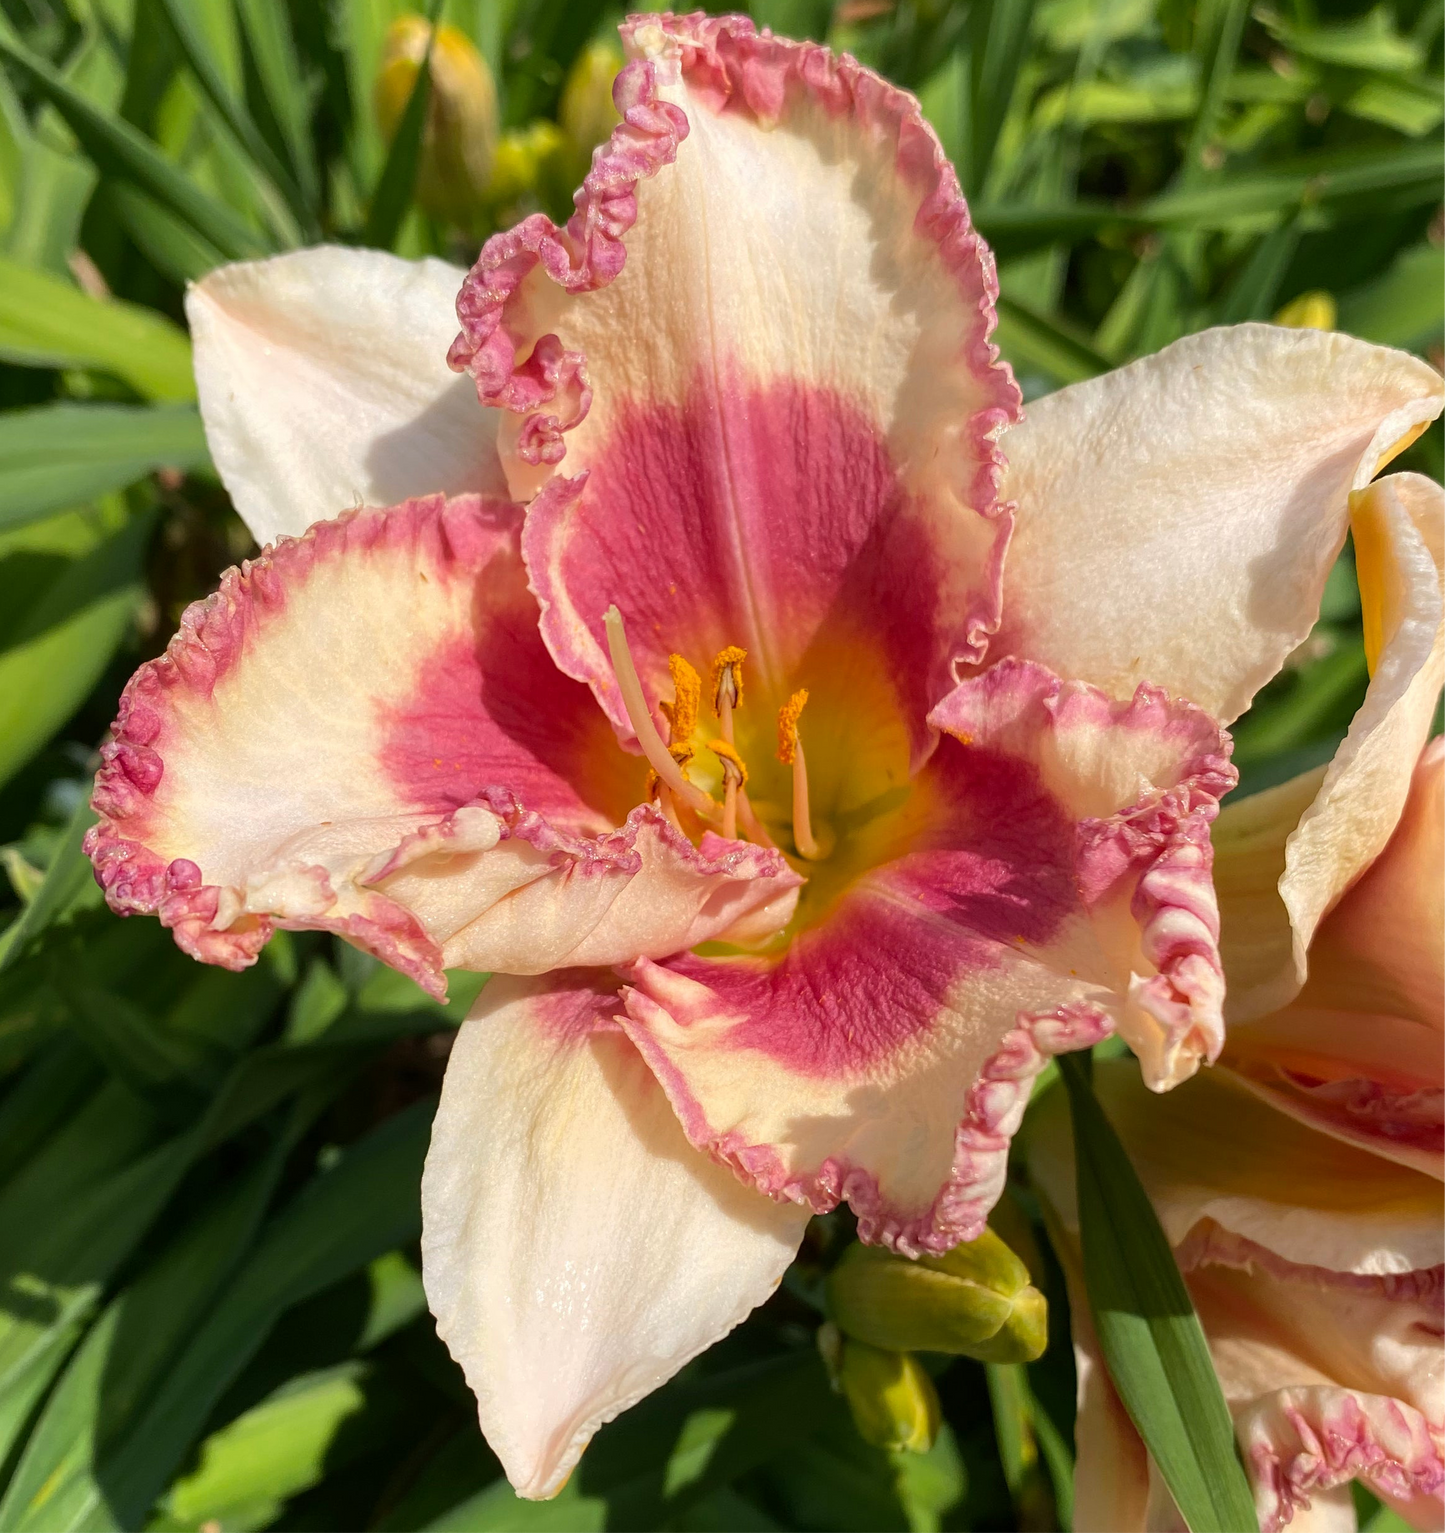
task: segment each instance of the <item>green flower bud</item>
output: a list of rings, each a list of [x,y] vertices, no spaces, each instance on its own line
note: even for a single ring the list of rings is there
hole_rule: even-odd
[[[1274,323],[1291,328],[1310,328],[1329,331],[1334,329],[1337,321],[1337,305],[1331,294],[1321,289],[1301,294],[1278,311],[1274,317]]]
[[[558,120],[574,156],[585,165],[594,147],[608,138],[620,118],[612,99],[612,84],[623,63],[620,51],[607,41],[594,41],[582,49],[569,72],[559,101]]]
[[[1041,1356],[1047,1341],[1047,1302],[1030,1283],[1028,1269],[998,1236],[987,1228],[979,1237],[944,1254],[909,1260],[877,1247],[852,1245],[826,1280],[830,1316],[846,1335],[874,1346],[899,1351],[925,1350],[967,1355],[986,1362],[1025,1362]]]
[[[496,206],[509,208],[526,198],[545,195],[560,178],[566,176],[566,141],[554,122],[538,119],[523,129],[507,131],[502,137],[496,152],[489,194]]]
[[[467,230],[478,222],[491,176],[498,129],[496,91],[486,62],[466,35],[452,25],[438,25],[431,51],[431,85],[418,169],[417,198],[420,207],[439,220]],[[374,103],[381,131],[388,140],[394,136],[431,41],[431,29],[420,15],[404,14],[388,28],[374,91]]]
[[[879,1448],[925,1453],[934,1445],[941,1418],[941,1408],[933,1383],[916,1358],[906,1353],[878,1348],[842,1334],[832,1325],[821,1327],[818,1342],[836,1389],[842,1392],[861,1438]]]

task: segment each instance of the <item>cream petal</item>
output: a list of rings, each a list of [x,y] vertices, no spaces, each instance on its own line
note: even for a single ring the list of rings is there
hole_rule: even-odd
[[[261,545],[362,504],[390,504],[419,493],[507,493],[495,448],[497,413],[480,409],[470,384],[452,374],[445,359],[455,326],[452,305],[465,272],[439,260],[409,261],[378,251],[325,246],[215,269],[185,295],[201,411],[213,460],[243,520]]]
[[[1245,325],[1198,333],[1136,363],[1041,399],[1001,442],[1009,466],[1000,492],[1019,503],[1005,574],[1004,621],[990,653],[1022,655],[1126,697],[1141,680],[1193,701],[1227,723],[1240,714],[1315,622],[1324,581],[1344,539],[1350,492],[1363,487],[1395,448],[1441,410],[1441,380],[1434,370],[1410,356],[1331,333]]]
[[[573,971],[545,980],[492,980],[453,1046],[423,1179],[423,1277],[438,1329],[477,1396],[481,1426],[519,1495],[547,1499],[561,1488],[595,1430],[671,1377],[683,1364],[724,1335],[773,1292],[800,1242],[808,1212],[794,1204],[772,1203],[690,1148],[648,1066],[610,1021],[618,998],[594,971]]]
[[[1380,612],[1380,649],[1367,695],[1329,769],[1223,810],[1214,833],[1231,1025],[1274,1011],[1296,995],[1308,974],[1308,950],[1323,916],[1383,851],[1404,811],[1415,765],[1428,736],[1445,669],[1445,604],[1441,590],[1441,546],[1445,491],[1419,475],[1403,474],[1383,478],[1355,497],[1350,515],[1359,540],[1377,546],[1378,585],[1366,579],[1365,602]],[[1278,876],[1278,896],[1270,897],[1269,883]]]

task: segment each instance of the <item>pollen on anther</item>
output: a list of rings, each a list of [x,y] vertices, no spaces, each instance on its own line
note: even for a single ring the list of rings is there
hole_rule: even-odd
[[[724,648],[713,660],[711,678],[711,691],[714,713],[720,716],[725,695],[733,707],[741,706],[743,693],[742,664],[748,652],[737,646],[731,645]]]
[[[670,723],[673,742],[681,743],[690,739],[696,728],[699,719],[701,692],[700,676],[687,660],[678,653],[669,654],[668,665],[674,688],[674,700],[667,714]]]
[[[786,704],[778,712],[778,759],[785,764],[792,764],[795,760],[798,738],[798,720],[808,699],[807,689],[800,689],[793,693]]]
[[[738,786],[745,786],[748,779],[747,768],[736,748],[726,740],[714,739],[708,742],[708,749],[718,757],[723,766],[725,778],[736,782]]]

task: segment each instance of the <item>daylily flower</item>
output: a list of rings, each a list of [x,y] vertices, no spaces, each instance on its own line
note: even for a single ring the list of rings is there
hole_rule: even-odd
[[[1445,635],[1440,579],[1445,503],[1440,486],[1413,475],[1396,475],[1356,497],[1352,517],[1372,680],[1364,703],[1331,765],[1225,809],[1215,828],[1227,978],[1234,1012],[1219,1070],[1157,1103],[1121,1063],[1096,1074],[1096,1087],[1133,1157],[1187,1276],[1253,1482],[1262,1529],[1354,1529],[1348,1481],[1360,1477],[1419,1529],[1445,1524],[1445,1326],[1440,1205],[1445,959],[1445,740],[1421,747],[1440,696]],[[1178,1514],[1100,1365],[1077,1266],[1077,1220],[1066,1112],[1056,1092],[1029,1133],[1029,1164],[1057,1219],[1070,1284],[1080,1383],[1075,1528],[1118,1532],[1179,1528]]]
[[[943,1250],[983,1228],[1031,1082],[1050,1054],[1120,1030],[1161,1089],[1219,1052],[1222,995],[1207,827],[1232,776],[1223,729],[1309,630],[1354,489],[1440,408],[1438,377],[1414,359],[1337,337],[1256,327],[1210,333],[1020,414],[1017,389],[989,342],[995,274],[917,102],[844,57],[756,33],[745,19],[634,18],[614,96],[623,121],[597,153],[565,230],[538,214],[490,241],[460,287],[452,365],[469,371],[486,412],[467,414],[432,352],[443,271],[356,252],[317,251],[215,273],[189,295],[201,399],[216,463],[257,537],[294,533],[352,503],[410,500],[321,522],[233,573],[128,688],[98,789],[92,853],[114,909],[154,911],[199,958],[241,967],[277,926],[333,930],[440,991],[444,966],[497,972],[453,1047],[423,1186],[425,1279],[440,1330],[476,1391],[484,1430],[523,1495],[554,1494],[595,1430],[736,1324],[777,1286],[810,1213],[849,1200],[864,1237],[907,1253]]]

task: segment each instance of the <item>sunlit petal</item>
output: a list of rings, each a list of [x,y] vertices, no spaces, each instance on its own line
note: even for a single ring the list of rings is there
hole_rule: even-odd
[[[429,492],[507,494],[495,448],[497,414],[479,409],[473,392],[446,367],[445,353],[454,330],[453,304],[464,272],[436,259],[411,262],[376,250],[323,246],[216,269],[188,290],[186,301],[202,416],[212,457],[243,520],[261,545],[359,505],[384,505]]]
[[[1024,655],[1124,697],[1143,679],[1197,703],[1228,724],[1312,629],[1326,578],[1348,530],[1349,499],[1441,406],[1441,377],[1422,360],[1333,333],[1242,324],[1189,336],[1151,357],[1038,400],[1002,443],[1009,466],[1002,492],[1019,503],[1005,579],[1005,618],[994,652]]]
[[[601,614],[615,600],[631,627],[645,684],[665,679],[668,650],[747,648],[753,675],[777,697],[830,611],[873,625],[902,656],[919,694],[915,722],[951,682],[950,661],[978,653],[994,623],[1008,521],[993,493],[1000,464],[992,438],[1017,413],[1017,389],[989,345],[995,284],[991,258],[973,231],[953,173],[912,97],[826,49],[756,34],[746,18],[643,18],[623,28],[633,58],[616,85],[625,121],[599,155],[565,231],[539,215],[487,244],[457,303],[463,328],[452,357],[474,373],[482,399],[513,412],[501,438],[512,492],[525,497],[558,471],[587,481],[553,485],[528,522],[527,556],[551,649],[568,673],[588,680],[624,729],[600,630]]]
[[[609,1018],[618,1005],[616,993],[581,970],[543,980],[492,980],[453,1046],[423,1180],[423,1275],[439,1331],[477,1395],[482,1428],[520,1494],[547,1498],[561,1487],[596,1428],[663,1383],[691,1358],[729,1331],[774,1291],[801,1238],[808,1211],[759,1196],[688,1146],[655,1079]]]

